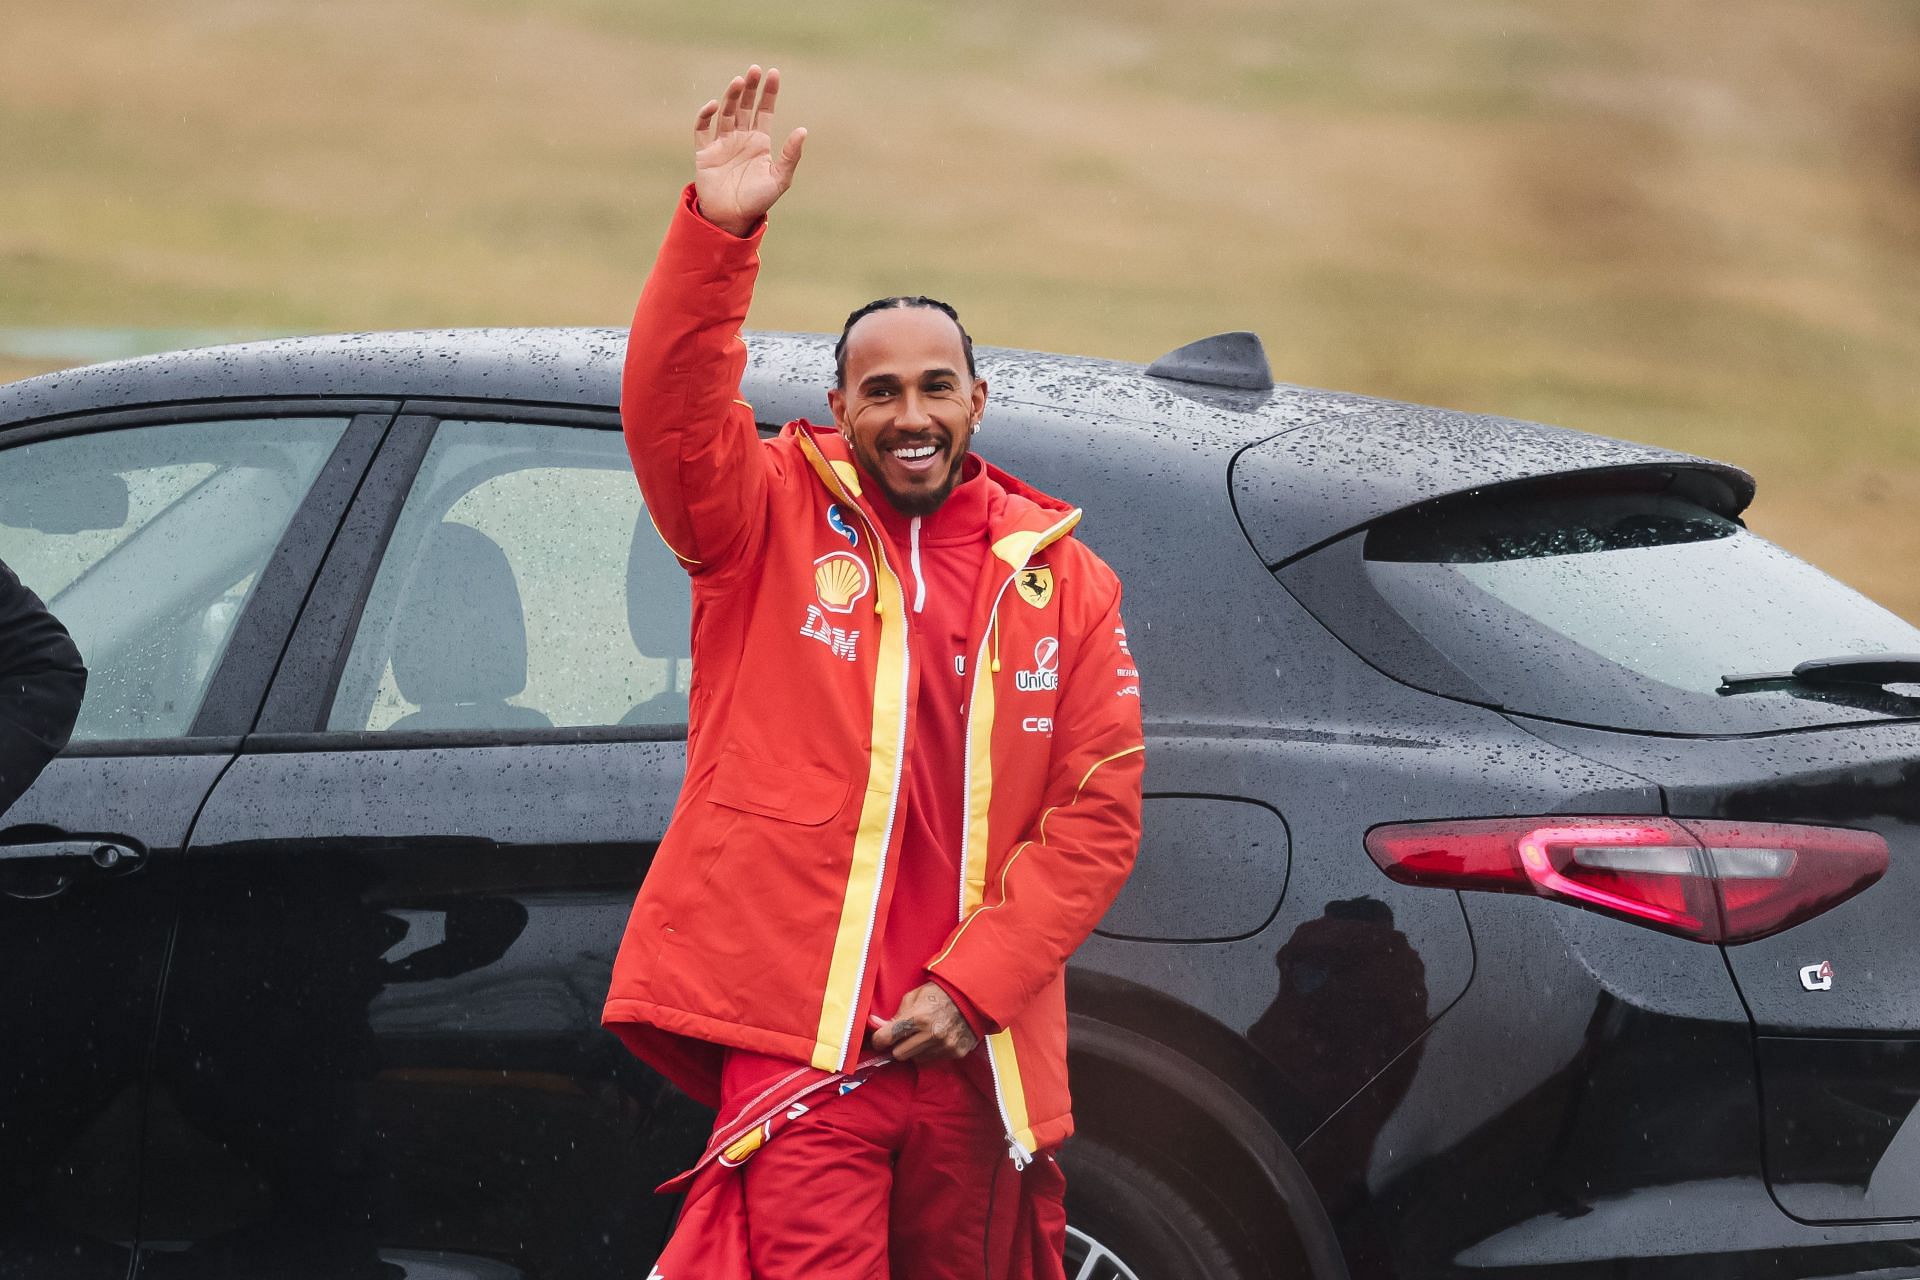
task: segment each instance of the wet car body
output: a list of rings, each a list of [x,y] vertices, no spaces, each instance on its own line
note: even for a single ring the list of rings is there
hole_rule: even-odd
[[[1550,484],[1672,495],[1730,522],[1753,495],[1749,478],[1724,464],[1573,432],[1301,388],[1236,388],[1150,377],[1132,365],[981,349],[993,393],[979,452],[1088,510],[1079,534],[1121,573],[1149,731],[1147,831],[1136,876],[1069,969],[1078,1138],[1066,1148],[1075,1220],[1141,1276],[1822,1276],[1920,1273],[1920,949],[1908,924],[1920,874],[1920,715],[1894,691],[1709,697],[1672,723],[1646,698],[1614,717],[1573,704],[1583,676],[1529,650],[1479,672],[1388,608],[1393,562],[1365,551],[1400,518]],[[248,578],[197,587],[191,616],[146,625],[227,631],[203,673],[152,662],[89,693],[138,708],[80,738],[0,823],[5,1025],[18,1031],[0,1075],[8,1174],[0,1205],[0,1275],[641,1275],[674,1207],[647,1192],[697,1152],[707,1117],[622,1053],[596,1017],[627,905],[671,811],[684,758],[684,603],[630,593],[626,623],[665,683],[572,715],[509,703],[529,650],[462,647],[515,582],[439,538],[443,523],[506,518],[538,485],[462,508],[492,480],[577,464],[595,483],[619,476],[617,332],[496,330],[311,339],[157,357],[0,387],[0,479],[29,446],[117,449],[115,433],[207,427],[294,439],[215,499],[270,552]],[[1878,832],[1893,854],[1879,883],[1771,937],[1717,946],[1539,897],[1398,883],[1368,853],[1367,834],[1390,824],[1585,815],[1806,824]],[[765,424],[822,414],[830,343],[812,335],[759,335],[743,392]],[[95,567],[61,588],[105,636],[125,595],[182,557],[144,553],[133,535],[120,578]],[[361,638],[384,607],[396,615],[383,668],[360,670]],[[676,571],[631,516],[633,561],[665,585]],[[48,852],[78,843],[126,854],[72,865]],[[149,687],[203,685],[189,710]],[[1809,990],[1798,975],[1829,962],[1833,984]],[[549,525],[586,501],[562,495]]]

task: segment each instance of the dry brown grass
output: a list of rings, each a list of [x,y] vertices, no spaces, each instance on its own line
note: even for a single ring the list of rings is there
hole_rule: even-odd
[[[953,296],[985,341],[1141,358],[1218,328],[1257,328],[1284,378],[1559,422],[1704,451],[1749,465],[1762,481],[1756,526],[1920,621],[1920,526],[1910,500],[1920,470],[1920,10],[1902,0],[1627,0],[1584,6],[1510,0],[1210,0],[944,4],[871,0],[701,8],[652,0],[177,1],[161,6],[74,0],[10,15],[0,69],[0,324],[186,325],[300,331],[453,323],[609,323],[623,318],[685,167],[685,118],[747,56],[777,60],[790,75],[787,118],[814,131],[800,187],[780,213],[754,321],[767,327],[828,328],[865,297],[911,288]]]
[[[65,362],[42,359],[29,359],[0,356],[0,382],[30,377],[66,367]]]

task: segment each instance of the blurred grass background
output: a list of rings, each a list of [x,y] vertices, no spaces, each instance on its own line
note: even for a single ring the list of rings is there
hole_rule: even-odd
[[[812,130],[798,186],[776,215],[754,325],[835,330],[849,308],[883,292],[929,292],[955,300],[981,341],[1144,360],[1210,331],[1256,328],[1282,379],[1543,420],[1709,453],[1746,465],[1761,481],[1754,526],[1920,622],[1920,21],[1916,0],[1614,0],[1601,6],[1518,0],[974,0],[833,0],[713,7],[648,0],[165,0],[30,0],[9,10],[0,63],[0,328],[138,327],[269,334],[433,325],[623,323],[687,166],[691,113],[749,59],[777,63],[787,76],[782,123]],[[0,356],[0,379],[45,371],[76,355]]]

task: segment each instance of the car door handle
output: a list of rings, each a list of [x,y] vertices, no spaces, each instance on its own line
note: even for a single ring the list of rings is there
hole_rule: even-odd
[[[141,860],[142,854],[130,845],[109,839],[64,839],[22,844],[0,844],[0,861],[87,860],[102,871],[128,871]]]
[[[133,843],[112,837],[68,837],[52,840],[9,844],[0,842],[0,895],[20,900],[38,900],[59,897],[83,874],[117,876],[134,871],[144,862],[145,852]]]

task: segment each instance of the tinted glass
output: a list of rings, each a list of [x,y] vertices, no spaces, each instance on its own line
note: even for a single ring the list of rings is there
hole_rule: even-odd
[[[617,431],[523,423],[441,422],[396,525],[361,619],[328,720],[328,729],[398,731],[685,723],[688,680],[688,581],[647,521],[622,438]]]
[[[1780,685],[1722,693],[1725,676],[1783,672],[1812,657],[1920,652],[1920,631],[1837,581],[1704,506],[1659,493],[1588,493],[1505,498],[1496,495],[1395,517],[1367,532],[1357,561],[1350,545],[1318,553],[1330,566],[1345,558],[1367,589],[1341,604],[1325,580],[1309,591],[1310,605],[1370,660],[1410,683],[1454,693],[1461,673],[1495,705],[1518,712],[1605,726],[1677,733],[1734,733],[1920,713],[1920,701],[1875,689],[1839,690]],[[1366,617],[1382,605],[1424,643],[1395,643]]]
[[[165,738],[185,734],[202,704],[214,670],[260,573],[347,425],[345,419],[267,419],[144,426],[42,440],[0,451],[0,560],[5,560],[69,628],[90,670],[87,691],[74,734],[76,740]]]

